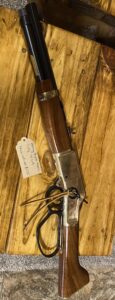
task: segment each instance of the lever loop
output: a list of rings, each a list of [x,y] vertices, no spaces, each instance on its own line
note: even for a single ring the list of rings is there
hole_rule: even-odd
[[[59,200],[59,203],[51,203],[50,205],[50,200],[46,200],[46,202],[48,205],[48,212],[46,216],[44,217],[40,223],[38,223],[36,230],[36,237],[38,246],[42,255],[49,258],[54,256],[58,253],[60,246],[60,239],[61,223],[63,208],[63,197]],[[58,232],[57,237],[58,235],[57,244],[54,251],[52,253],[48,254],[45,253],[47,252],[42,249],[46,249],[49,247],[47,247],[42,239],[41,235],[41,231],[42,227],[52,215],[54,215],[58,216],[58,226],[57,230]],[[51,185],[47,191],[46,190],[45,198],[49,198],[55,190],[56,191],[63,192],[63,190],[62,188],[55,185],[52,186]],[[51,251],[51,248],[47,250]]]

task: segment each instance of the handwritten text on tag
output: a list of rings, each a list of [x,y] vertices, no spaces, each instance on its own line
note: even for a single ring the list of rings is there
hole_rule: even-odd
[[[22,172],[23,178],[27,178],[41,173],[41,168],[37,152],[35,146],[34,142],[31,139],[24,137],[17,143],[16,148],[16,149],[19,161]]]

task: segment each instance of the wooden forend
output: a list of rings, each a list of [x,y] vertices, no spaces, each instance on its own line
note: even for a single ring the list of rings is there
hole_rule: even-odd
[[[56,96],[52,98],[44,101],[44,100],[39,101],[39,103],[43,125],[47,139],[48,142],[52,153],[60,153],[68,150],[71,149],[70,142],[70,140],[67,128],[65,116],[60,98],[59,96]],[[38,94],[38,98],[41,97],[42,93],[51,91],[54,89],[52,88],[50,80],[45,80],[47,81],[43,81],[38,85],[37,90]]]

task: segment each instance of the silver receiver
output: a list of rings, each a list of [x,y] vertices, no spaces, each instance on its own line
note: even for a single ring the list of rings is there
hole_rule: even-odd
[[[80,207],[82,203],[85,198],[85,191],[79,163],[75,152],[71,150],[61,153],[57,153],[53,155],[55,160],[56,167],[58,172],[58,174],[61,178],[63,186],[65,190],[69,190],[71,188],[76,188],[80,196],[73,199],[69,197],[71,196],[64,196],[64,209],[63,222],[65,226],[73,225],[77,223],[78,223],[79,217],[79,213]]]

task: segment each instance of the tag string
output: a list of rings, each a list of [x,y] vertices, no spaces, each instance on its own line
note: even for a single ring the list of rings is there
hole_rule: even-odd
[[[60,193],[56,194],[58,195],[48,197],[46,198],[37,199],[32,201],[28,201],[28,200],[22,203],[21,206],[25,206],[35,202],[38,201],[39,203],[50,200],[50,201],[41,207],[38,206],[33,213],[29,219],[24,225],[24,229],[25,229],[37,214],[43,209],[47,207],[55,201],[57,200],[61,200],[59,199],[62,198],[62,197],[67,195],[68,197],[70,194],[70,192],[68,191]]]
[[[68,196],[71,194],[69,191],[65,191],[67,192],[58,193],[57,195],[51,196],[47,198],[43,198],[32,200],[32,198],[31,198],[26,201],[21,203],[21,206],[26,206],[32,203],[36,202],[40,202],[40,203],[45,201],[48,200],[52,199],[56,200],[63,196],[69,195]],[[34,197],[35,199],[35,196]]]

